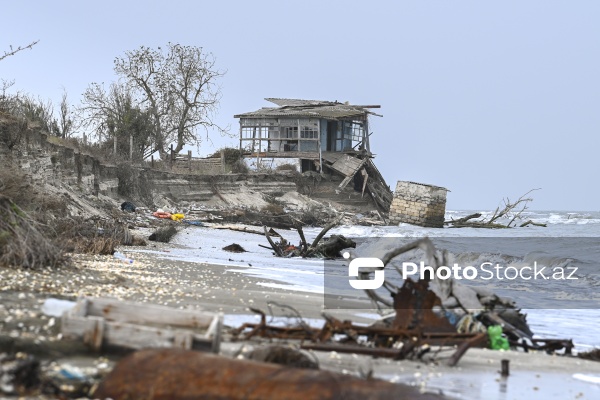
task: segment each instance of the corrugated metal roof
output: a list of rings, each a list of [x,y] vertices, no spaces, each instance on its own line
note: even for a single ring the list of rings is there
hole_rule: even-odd
[[[279,98],[266,98],[264,99],[279,106],[295,106],[326,105],[330,105],[343,104],[336,101],[334,102],[331,101],[313,100],[293,99]]]
[[[291,117],[336,119],[347,118],[362,118],[367,116],[370,112],[361,107],[337,102],[313,100],[289,99],[267,98],[267,100],[281,107],[265,107],[256,111],[234,115],[235,118],[268,118]]]

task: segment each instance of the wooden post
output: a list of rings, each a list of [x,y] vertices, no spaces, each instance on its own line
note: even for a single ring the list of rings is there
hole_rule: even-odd
[[[82,171],[83,167],[82,162],[83,164],[81,151],[79,151],[79,153],[74,154],[74,157],[77,174],[77,184],[81,186],[82,180]]]
[[[174,160],[174,156],[173,145],[172,143],[170,146],[170,167],[172,170]]]
[[[240,118],[239,138],[239,150],[241,155],[243,150],[242,139],[243,130],[242,123],[242,118]]]
[[[113,142],[114,142],[114,149],[113,153],[116,158],[117,150],[117,138],[116,134],[115,134]]]
[[[154,168],[154,157],[155,156],[151,155],[151,168]]]
[[[257,159],[257,171],[259,170],[260,160],[261,142],[261,133],[262,135],[261,129],[261,125],[259,122],[258,135],[258,140]]]
[[[509,362],[511,362],[507,359],[502,359],[501,362],[501,376],[504,377],[508,377],[509,375]]]
[[[190,172],[192,169],[192,151],[190,150],[188,150],[188,165]]]
[[[99,184],[100,180],[100,163],[97,159],[93,158],[92,159],[92,171],[94,176],[93,181],[93,195],[98,198],[100,188]]]
[[[321,121],[319,118],[318,123],[318,136],[317,134],[318,141],[319,161],[319,172],[322,176],[323,172],[323,159],[322,155],[321,138]]]
[[[369,155],[371,153],[370,150],[369,134],[368,129],[369,129],[368,122],[368,116],[365,116],[365,118],[363,126],[363,140],[362,149],[366,149]]]
[[[225,154],[225,150],[223,149],[222,148],[220,152],[221,160],[221,173],[224,174],[226,173],[226,167]]]
[[[130,153],[129,155],[130,161],[132,161],[133,151],[133,137],[130,133],[129,138]]]

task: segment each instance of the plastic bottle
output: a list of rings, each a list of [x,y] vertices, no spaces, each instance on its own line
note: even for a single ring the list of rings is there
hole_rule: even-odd
[[[113,255],[115,259],[116,259],[128,264],[133,264],[134,260],[126,257],[123,253],[117,252],[116,251]]]
[[[494,326],[488,326],[488,332],[489,340],[491,349],[498,350],[509,350],[510,346],[508,340],[502,336],[502,328],[499,324]]]

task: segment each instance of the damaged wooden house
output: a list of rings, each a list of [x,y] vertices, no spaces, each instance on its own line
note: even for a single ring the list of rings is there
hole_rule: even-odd
[[[329,178],[318,181],[323,183],[335,181],[334,191],[326,190],[326,184],[315,185],[315,190],[309,194],[313,197],[325,197],[330,196],[332,200],[347,204],[354,202],[358,205],[370,206],[387,213],[393,198],[392,192],[373,162],[374,155],[371,151],[370,143],[369,116],[382,116],[372,111],[380,105],[352,105],[346,102],[273,98],[266,98],[276,107],[264,107],[256,111],[235,115],[240,121],[239,146],[247,165],[254,169],[277,169],[284,165],[289,169],[294,169],[303,174]]]

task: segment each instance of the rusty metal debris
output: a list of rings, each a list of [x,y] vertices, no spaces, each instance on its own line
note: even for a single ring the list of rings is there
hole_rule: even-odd
[[[314,328],[302,323],[289,327],[276,326],[267,324],[265,314],[259,310],[252,310],[262,315],[260,323],[247,323],[232,331],[234,337],[249,339],[257,336],[271,339],[300,340],[303,349],[352,353],[397,359],[421,359],[428,353],[439,360],[442,351],[450,349],[453,353],[445,358],[448,365],[455,366],[470,347],[486,347],[488,343],[487,326],[501,325],[511,344],[526,349],[542,350],[553,353],[564,349],[565,354],[571,354],[572,341],[560,339],[534,339],[523,314],[512,303],[485,292],[485,297],[492,300],[484,304],[474,291],[468,299],[470,288],[450,280],[421,279],[417,281],[406,279],[400,288],[386,280],[383,285],[390,293],[392,301],[382,297],[373,290],[365,290],[379,310],[384,306],[392,306],[395,312],[394,316],[370,326],[357,325],[349,321],[341,321],[324,313],[325,322],[322,328]],[[390,251],[381,258],[385,266],[395,257],[403,253],[417,249],[423,250],[433,266],[446,265],[446,254],[436,251],[431,241],[425,238]],[[453,309],[445,306],[450,298],[458,305]],[[478,307],[470,307],[460,303],[469,300]],[[432,353],[432,347],[436,347],[436,351]]]
[[[182,399],[287,399],[291,400],[324,399],[415,399],[420,400],[445,398],[439,395],[420,392],[418,388],[374,379],[364,379],[329,371],[283,367],[278,365],[245,360],[234,359],[192,351],[176,349],[155,349],[139,351],[123,359],[99,386],[94,394],[94,398],[131,399],[177,400]]]
[[[270,325],[266,324],[266,314],[259,310],[251,310],[261,314],[261,321],[257,323],[245,323],[238,328],[231,331],[233,337],[247,340],[256,337],[287,340],[301,340],[301,349],[324,351],[335,351],[341,353],[351,353],[392,358],[397,360],[410,359],[420,359],[430,351],[431,346],[457,346],[453,353],[448,359],[448,365],[455,365],[470,347],[481,347],[487,345],[487,334],[482,333],[476,334],[458,333],[449,329],[435,331],[435,325],[424,328],[366,326],[354,324],[350,321],[341,321],[332,316],[324,314],[325,322],[321,329],[309,327],[305,324],[289,327]],[[334,341],[334,337],[341,337]]]
[[[572,350],[575,346],[572,339],[555,339],[535,338],[531,340],[531,344],[524,341],[517,341],[511,340],[510,343],[512,346],[519,347],[523,348],[526,352],[530,349],[539,350],[545,351],[551,354],[564,350],[565,355],[572,355]]]

